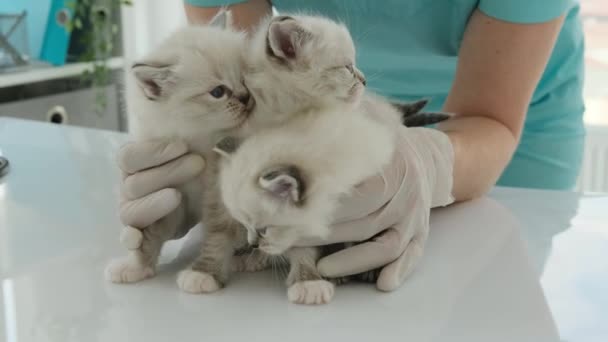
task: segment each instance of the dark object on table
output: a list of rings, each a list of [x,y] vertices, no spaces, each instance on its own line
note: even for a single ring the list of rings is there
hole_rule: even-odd
[[[0,157],[0,177],[4,176],[8,171],[9,167],[9,163],[7,159],[3,157]]]

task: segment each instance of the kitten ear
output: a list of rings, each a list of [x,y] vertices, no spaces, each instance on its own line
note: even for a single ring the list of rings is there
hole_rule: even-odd
[[[217,143],[213,149],[213,151],[226,158],[230,158],[233,153],[237,150],[240,145],[240,141],[234,137],[225,137]]]
[[[288,200],[295,204],[301,204],[306,186],[302,176],[302,174],[298,168],[294,166],[284,166],[282,167],[272,168],[262,173],[258,181],[259,185],[275,197],[282,200]]]
[[[223,29],[231,29],[233,26],[232,12],[231,11],[224,8],[222,8],[211,20],[208,25],[210,26],[217,27]]]
[[[176,77],[170,66],[166,65],[161,66],[149,63],[137,63],[132,66],[132,72],[139,86],[142,90],[147,98],[154,101],[166,96],[169,95],[176,82]]]
[[[312,39],[312,34],[302,27],[294,18],[286,16],[274,18],[269,27],[267,35],[269,48],[276,57],[287,60],[292,60],[297,58],[301,52],[303,46]]]

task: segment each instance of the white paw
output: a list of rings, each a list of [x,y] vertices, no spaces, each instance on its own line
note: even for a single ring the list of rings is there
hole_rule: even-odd
[[[220,284],[212,275],[188,269],[181,271],[178,275],[177,281],[179,288],[185,292],[196,294],[203,293],[209,293],[214,292],[221,288]]]
[[[315,280],[313,281],[309,281],[297,282],[288,288],[288,298],[290,302],[298,304],[325,304],[330,302],[334,294],[334,286],[331,282],[324,280]]]
[[[130,250],[134,250],[138,249],[141,245],[143,240],[143,236],[142,232],[138,229],[130,227],[124,227],[121,232],[120,239],[121,244],[126,248]]]
[[[153,268],[149,266],[144,266],[129,258],[114,259],[108,264],[105,270],[105,279],[114,283],[131,283],[155,276],[155,272]]]

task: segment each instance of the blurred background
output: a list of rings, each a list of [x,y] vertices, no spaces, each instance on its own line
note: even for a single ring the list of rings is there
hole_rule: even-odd
[[[186,23],[181,0],[1,0],[0,5],[0,115],[117,131],[126,131],[125,112],[121,97],[123,70],[133,60],[142,56],[173,30]],[[588,133],[584,163],[578,187],[581,191],[608,191],[608,3],[604,0],[580,0],[586,38],[586,81],[585,94],[587,110],[584,117]]]

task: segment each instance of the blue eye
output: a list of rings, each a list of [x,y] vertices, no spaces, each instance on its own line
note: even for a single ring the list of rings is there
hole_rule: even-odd
[[[218,99],[222,97],[226,94],[226,88],[222,85],[220,85],[211,90],[210,93],[214,98],[218,98]]]

